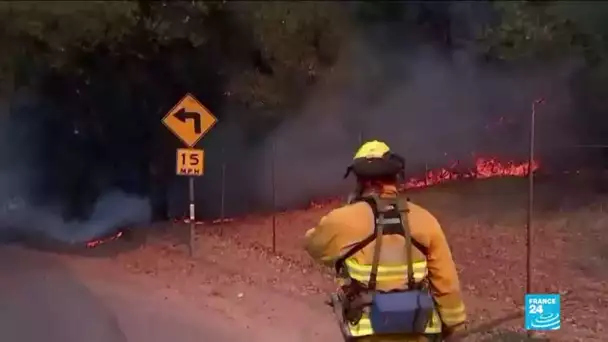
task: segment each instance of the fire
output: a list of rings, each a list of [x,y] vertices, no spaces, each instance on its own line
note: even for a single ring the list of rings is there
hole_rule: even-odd
[[[464,172],[459,162],[454,162],[448,166],[443,168],[427,171],[422,177],[416,178],[411,178],[403,184],[403,188],[408,189],[424,188],[451,181],[465,179],[485,179],[489,178],[510,176],[515,177],[523,177],[528,174],[529,162],[518,163],[513,161],[504,162],[500,161],[496,158],[486,158],[480,157],[475,159],[474,167],[464,170]],[[335,203],[338,199],[327,199],[319,201],[312,201],[308,208],[320,208]],[[234,221],[234,218],[225,218],[208,221],[195,221],[195,225],[204,224],[220,224]],[[190,223],[189,218],[176,218],[173,222]],[[533,172],[539,169],[540,163],[533,160],[532,167]]]
[[[523,177],[528,174],[529,164],[528,162],[519,163],[511,161],[507,162],[502,162],[495,158],[476,158],[474,167],[463,171],[459,162],[453,162],[450,166],[434,170],[429,170],[421,177],[414,177],[409,179],[402,185],[402,189],[418,189],[427,187],[456,180],[469,179],[485,179],[489,178],[510,176],[515,177]],[[339,201],[336,199],[325,199],[327,200],[312,201],[309,206],[311,208],[321,208],[327,205]],[[532,167],[532,172],[536,171],[540,166],[539,162],[533,160]]]
[[[234,220],[234,218],[221,218],[212,221],[212,224],[219,224],[227,222],[233,222]]]
[[[403,185],[406,189],[426,187],[449,181],[461,179],[485,179],[495,177],[502,177],[507,176],[522,177],[528,174],[529,162],[517,163],[512,161],[506,162],[502,162],[494,158],[477,158],[473,169],[463,172],[458,170],[459,163],[455,162],[448,167],[429,171],[421,178],[411,178]],[[536,171],[541,166],[537,161],[533,161],[532,166],[532,172]]]
[[[89,242],[87,242],[86,247],[89,248],[93,248],[98,246],[99,245],[115,240],[119,238],[123,235],[123,232],[121,230],[114,235],[110,237],[102,239],[93,240]]]

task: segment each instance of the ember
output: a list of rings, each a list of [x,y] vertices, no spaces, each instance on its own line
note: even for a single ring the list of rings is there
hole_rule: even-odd
[[[123,232],[121,230],[114,235],[110,237],[102,239],[92,240],[94,241],[87,242],[86,247],[89,248],[93,248],[105,243],[115,240],[119,238],[123,235]]]
[[[235,220],[232,218],[225,218],[221,219],[222,218],[214,220],[210,223],[215,224],[219,224],[227,222],[232,222]]]
[[[495,177],[513,176],[518,177],[523,177],[527,175],[529,167],[529,163],[501,162],[493,158],[477,158],[475,162],[475,166],[472,170],[468,170],[464,172],[458,171],[459,163],[455,162],[447,168],[443,168],[436,170],[430,170],[421,178],[412,178],[407,181],[404,186],[406,189],[426,187],[449,181],[463,179],[485,179]],[[539,163],[534,161],[532,167],[532,171],[536,171],[539,167]]]
[[[402,189],[417,189],[431,186],[456,180],[469,179],[485,179],[495,177],[503,177],[508,176],[519,177],[523,177],[527,175],[529,163],[501,162],[494,158],[476,158],[475,165],[472,169],[463,170],[459,162],[454,162],[448,167],[427,171],[426,174],[419,178],[411,178],[403,184]],[[337,199],[313,200],[308,207],[312,208],[320,208],[338,201]],[[540,166],[538,162],[534,161],[531,170],[536,171]]]
[[[199,221],[201,220],[194,221],[195,226],[196,225],[211,224],[220,224],[225,223],[232,222],[236,219],[232,218],[219,218],[209,221]],[[185,217],[183,218],[174,218],[173,221],[175,223],[181,223],[190,224],[191,222],[189,218]]]
[[[406,189],[414,189],[427,187],[455,180],[470,179],[485,179],[495,177],[503,177],[508,176],[519,177],[523,177],[527,175],[529,166],[528,162],[518,163],[512,161],[506,162],[502,162],[495,158],[480,158],[475,159],[474,168],[463,169],[459,162],[453,162],[450,166],[434,170],[427,171],[426,174],[419,178],[410,178],[402,187]],[[339,200],[335,198],[331,199],[310,201],[309,208],[320,208],[334,203]],[[219,224],[227,222],[232,222],[234,218],[225,218],[223,219],[217,219],[209,222],[201,221],[196,221],[195,224],[204,224],[208,223],[215,224]],[[540,165],[538,162],[534,161],[532,167],[532,171],[536,171]],[[190,223],[189,219],[185,218],[178,219],[173,222],[179,222]]]

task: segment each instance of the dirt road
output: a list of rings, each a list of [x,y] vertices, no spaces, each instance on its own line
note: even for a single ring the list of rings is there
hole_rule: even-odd
[[[84,279],[67,268],[51,255],[19,248],[0,246],[0,340],[7,342],[76,342],[179,341],[212,341],[223,342],[241,340],[247,332],[231,328],[229,319],[216,312],[200,310],[187,302],[160,293],[144,292],[118,280],[114,277],[101,277]]]

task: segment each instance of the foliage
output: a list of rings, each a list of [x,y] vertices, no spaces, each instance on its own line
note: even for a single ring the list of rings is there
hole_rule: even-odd
[[[287,99],[296,99],[308,85],[314,84],[317,80],[337,60],[341,37],[344,33],[345,20],[340,13],[340,9],[336,2],[242,2],[237,10],[239,17],[253,29],[255,40],[262,49],[256,52],[261,61],[254,73],[248,74],[242,82],[249,91],[245,91],[252,103],[259,105],[269,104],[277,107]]]
[[[2,46],[5,50],[3,63],[5,72],[16,66],[10,64],[25,56],[29,57],[34,61],[42,61],[52,67],[60,67],[69,62],[68,56],[70,50],[76,48],[89,49],[97,45],[102,40],[119,40],[127,34],[135,19],[133,15],[135,8],[134,3],[125,1],[113,1],[108,3],[101,1],[79,2],[64,1],[48,2],[22,2],[0,2],[0,17],[3,21]],[[3,77],[9,77],[4,73]]]
[[[495,25],[488,25],[480,37],[487,54],[495,58],[506,60],[521,60],[563,58],[565,53],[569,54],[575,30],[573,22],[566,17],[555,15],[552,2],[522,1],[513,1],[511,2],[496,2],[495,7],[499,14],[499,22]]]
[[[435,39],[450,46],[450,31],[455,24],[448,19],[453,3],[400,3],[387,1],[343,2],[316,1],[296,2],[182,1],[140,1],[0,1],[0,16],[4,30],[0,31],[0,97],[13,100],[17,92],[24,89],[42,99],[46,107],[35,115],[22,115],[27,120],[37,120],[38,125],[48,129],[38,152],[48,160],[50,178],[79,179],[63,170],[64,164],[96,165],[75,171],[108,175],[120,168],[135,169],[145,186],[149,185],[150,167],[170,170],[171,158],[167,157],[172,144],[167,142],[158,119],[185,93],[190,91],[221,117],[227,104],[249,109],[239,112],[238,118],[247,130],[265,131],[303,104],[314,85],[331,73],[344,47],[361,34],[384,26],[391,29],[377,32],[389,35],[396,41],[411,39],[417,35]],[[548,1],[491,2],[498,20],[488,22],[477,44],[485,53],[506,62],[523,60],[530,62],[583,54],[591,66],[580,88],[592,87],[595,101],[601,102],[594,108],[603,108],[603,89],[608,89],[607,73],[593,72],[605,68],[608,6],[603,4]],[[15,109],[3,113],[20,114]]]
[[[171,170],[169,152],[173,144],[167,142],[159,118],[186,92],[193,93],[221,118],[225,104],[232,103],[254,109],[240,117],[247,128],[253,122],[263,127],[277,120],[271,117],[248,118],[256,113],[287,112],[305,101],[308,89],[328,72],[338,57],[342,35],[347,31],[348,19],[335,2],[293,2],[143,1],[92,1],[0,2],[0,16],[5,29],[0,34],[0,43],[4,51],[0,60],[2,98],[13,100],[20,89],[37,96],[45,105],[26,115],[16,110],[4,110],[31,127],[46,127],[42,132],[31,129],[24,141],[36,141],[39,158],[53,187],[60,193],[75,193],[93,187],[98,178],[120,183],[120,174],[129,169],[137,174],[136,191],[145,191],[150,184],[149,169]],[[82,201],[81,196],[71,196],[75,202]],[[64,165],[74,166],[67,173]]]
[[[75,54],[98,53],[98,48],[102,46],[114,55],[136,55],[141,59],[150,58],[165,46],[181,41],[188,44],[190,48],[210,54],[224,54],[242,59],[220,65],[230,79],[230,85],[224,92],[249,105],[256,107],[276,107],[293,104],[293,99],[318,78],[337,58],[340,35],[338,22],[345,23],[336,4],[328,2],[233,2],[159,2],[105,1],[77,2],[60,1],[56,2],[9,2],[1,4],[0,13],[7,24],[3,40],[7,46],[18,48],[26,42],[24,54],[33,52],[35,60],[43,60],[55,69],[73,67]],[[21,59],[17,50],[3,56],[15,58],[3,62],[5,80],[17,66],[7,64]]]
[[[608,35],[608,27],[606,19],[608,15],[608,7],[605,3],[585,2],[549,1],[511,1],[507,2],[495,2],[494,7],[499,13],[498,23],[488,25],[479,39],[486,52],[496,58],[507,60],[525,59],[535,61],[584,55],[589,63],[597,63],[605,58],[606,50],[605,42]]]

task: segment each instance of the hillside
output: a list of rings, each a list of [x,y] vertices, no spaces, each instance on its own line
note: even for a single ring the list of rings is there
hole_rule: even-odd
[[[113,256],[110,263],[104,258],[90,258],[82,262],[85,268],[110,274],[125,270],[140,277],[145,283],[170,288],[210,305],[209,298],[238,303],[236,307],[219,304],[214,308],[249,317],[255,323],[261,316],[271,329],[278,326],[294,334],[294,340],[313,334],[329,341],[336,332],[330,311],[323,303],[326,293],[332,290],[331,274],[312,263],[302,249],[301,237],[331,206],[318,207],[276,214],[277,250],[272,254],[272,216],[247,217],[220,224],[198,224],[197,255],[189,260],[183,242],[185,229],[180,223],[149,230],[137,230],[130,239],[120,239],[83,253],[90,256]],[[446,231],[462,278],[462,283],[470,313],[471,327],[475,332],[466,341],[515,341],[522,332],[523,318],[518,316],[525,286],[525,236],[526,181],[515,178],[504,178],[452,183],[410,192],[412,200],[426,206],[438,216]],[[608,197],[593,192],[593,186],[580,179],[571,178],[538,183],[534,224],[533,287],[537,292],[558,292],[562,294],[563,323],[561,330],[548,335],[552,341],[601,341],[606,324],[608,289],[607,255],[608,237],[603,233],[608,222]],[[313,329],[305,325],[314,323],[319,327]],[[319,326],[318,317],[325,317]]]
[[[470,341],[487,341],[504,332],[507,340],[518,340],[522,329],[521,306],[525,281],[526,250],[527,164],[501,161],[526,159],[530,134],[538,167],[533,224],[534,291],[563,293],[563,328],[549,337],[556,341],[603,341],[608,319],[608,239],[606,235],[608,195],[608,174],[548,175],[563,169],[608,170],[608,7],[595,3],[555,1],[340,2],[150,1],[41,2],[0,1],[0,16],[4,29],[0,33],[0,218],[0,295],[29,301],[35,313],[40,301],[51,300],[40,320],[53,330],[66,330],[50,322],[59,317],[68,328],[74,324],[64,305],[75,300],[69,287],[58,285],[65,302],[54,293],[48,274],[77,283],[91,281],[106,290],[116,283],[118,295],[99,300],[95,307],[105,308],[113,302],[117,311],[103,316],[129,327],[133,335],[120,341],[183,341],[186,334],[194,341],[231,331],[232,324],[215,332],[207,317],[232,318],[234,329],[252,341],[337,341],[337,329],[324,299],[334,287],[331,273],[312,262],[302,249],[302,235],[340,201],[314,198],[341,194],[348,185],[339,178],[357,146],[369,139],[381,139],[407,159],[407,171],[418,177],[404,183],[413,200],[432,210],[444,226],[460,270],[473,330]],[[201,139],[190,147],[204,150],[204,177],[198,177],[193,191],[185,178],[176,175],[176,149],[186,148],[162,122],[167,112],[187,93],[194,95],[218,120],[207,135],[190,108],[181,121]],[[188,257],[188,225],[173,217],[188,214],[190,196],[196,205],[196,216],[211,222],[196,222],[195,256]],[[160,303],[174,301],[172,329],[153,322],[145,311],[164,312]],[[27,328],[37,325],[16,301],[12,312],[0,313]],[[0,326],[0,340],[15,340]],[[146,304],[128,304],[124,297],[140,300]],[[276,213],[251,214],[272,207]],[[94,291],[85,297],[96,303]]]

